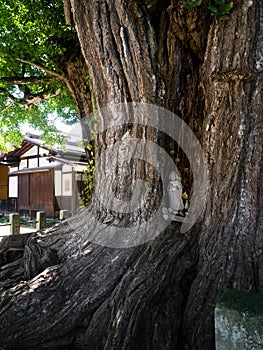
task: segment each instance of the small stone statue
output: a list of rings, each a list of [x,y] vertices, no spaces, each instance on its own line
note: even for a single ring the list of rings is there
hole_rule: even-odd
[[[167,190],[168,190],[169,198],[169,209],[168,209],[170,213],[175,215],[180,214],[183,212],[184,206],[182,198],[182,187],[183,187],[181,183],[178,179],[178,174],[174,171],[173,170],[170,174],[169,179],[169,184]]]

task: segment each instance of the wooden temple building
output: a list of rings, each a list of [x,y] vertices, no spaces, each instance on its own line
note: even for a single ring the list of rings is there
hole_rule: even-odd
[[[87,159],[83,148],[79,147],[77,143],[69,142],[65,145],[65,149],[55,148],[47,148],[36,135],[28,134],[20,146],[5,154],[0,154],[0,211],[5,212],[18,212],[23,215],[33,216],[36,211],[46,211],[48,216],[57,217],[60,210],[68,210],[74,214],[79,206],[79,194],[84,187],[84,177],[83,173],[87,166]]]

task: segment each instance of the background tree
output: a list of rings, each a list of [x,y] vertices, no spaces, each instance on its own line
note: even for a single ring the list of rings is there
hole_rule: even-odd
[[[1,145],[2,151],[8,145],[19,145],[23,136],[21,130],[21,125],[27,123],[43,132],[42,137],[47,141],[53,140],[56,135],[55,120],[56,116],[63,119],[67,123],[77,122],[78,116],[82,118],[89,110],[89,87],[86,79],[88,75],[86,66],[82,57],[78,40],[74,27],[66,25],[63,10],[63,3],[59,1],[31,1],[10,1],[1,2],[0,9],[1,16],[0,23],[1,32],[0,39],[0,66],[1,70],[0,81],[0,111]],[[48,113],[53,113],[53,118],[48,118]]]
[[[100,233],[116,234],[116,214],[105,212],[95,204],[45,237],[37,236],[19,244],[24,248],[22,263],[9,268],[9,278],[3,281],[0,337],[2,346],[7,349],[35,348],[42,349],[214,349],[213,311],[215,303],[226,288],[248,291],[262,292],[262,133],[262,60],[263,6],[260,0],[251,1],[237,0],[230,15],[212,18],[205,1],[200,7],[185,10],[182,1],[100,1],[71,0],[70,4],[92,85],[97,106],[106,106],[113,102],[140,101],[160,105],[175,112],[191,126],[201,141],[206,154],[210,180],[206,208],[201,218],[187,234],[180,235],[180,224],[173,223],[156,239],[146,244],[127,249],[108,248],[91,243],[91,238]],[[98,137],[100,148],[107,148],[113,139],[107,132]],[[97,232],[93,212],[104,225],[104,232]],[[154,141],[159,136],[149,130],[149,138]],[[118,130],[113,137],[120,138],[126,130]],[[5,241],[0,247],[3,253],[10,242]],[[146,165],[142,164],[147,178],[149,172]],[[131,134],[141,131],[132,128]],[[157,185],[152,181],[152,189]]]

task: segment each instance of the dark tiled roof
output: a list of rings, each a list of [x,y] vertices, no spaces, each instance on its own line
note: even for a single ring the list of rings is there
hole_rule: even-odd
[[[47,150],[49,156],[58,156],[61,158],[66,159],[77,162],[86,162],[85,150],[76,143],[72,142],[68,142],[65,146],[65,150],[58,148],[52,147],[48,147],[44,145],[37,135],[27,134],[27,135],[21,145],[21,147],[18,147],[11,151],[7,153],[0,153],[0,164],[10,165],[11,166],[15,165],[19,163],[21,157],[34,146],[38,146],[42,148]]]

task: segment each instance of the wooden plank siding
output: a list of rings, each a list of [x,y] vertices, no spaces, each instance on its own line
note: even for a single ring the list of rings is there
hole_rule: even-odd
[[[19,209],[29,209],[29,196],[30,192],[29,183],[29,174],[20,174],[18,177],[18,194],[19,202],[18,200]]]
[[[40,211],[46,211],[50,215],[54,215],[54,174],[53,169],[52,171],[36,172],[29,173],[25,174],[19,174],[18,179],[18,190],[18,202],[19,210]]]
[[[38,210],[43,210],[50,213],[54,213],[54,180],[53,171],[49,171],[47,172],[40,172],[30,173],[30,203],[31,209]]]

